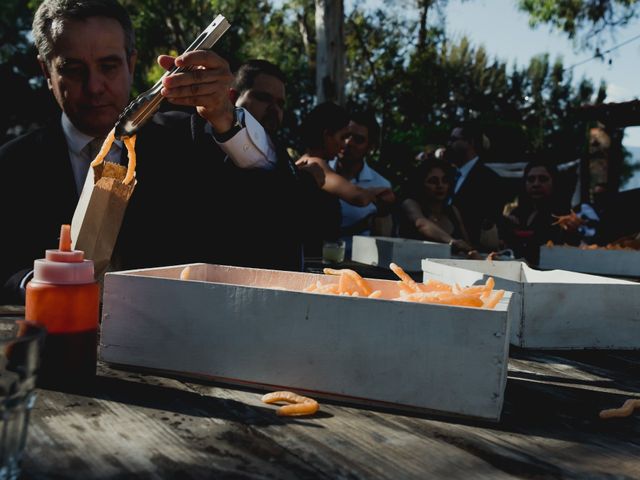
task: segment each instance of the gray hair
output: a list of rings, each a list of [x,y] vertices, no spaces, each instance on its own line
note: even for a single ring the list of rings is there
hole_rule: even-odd
[[[44,0],[35,13],[32,29],[35,46],[43,60],[48,61],[53,51],[55,40],[62,34],[63,21],[68,20],[82,20],[96,16],[112,18],[119,22],[123,29],[125,38],[125,47],[127,58],[131,56],[135,49],[135,37],[131,20],[126,10],[115,0]]]

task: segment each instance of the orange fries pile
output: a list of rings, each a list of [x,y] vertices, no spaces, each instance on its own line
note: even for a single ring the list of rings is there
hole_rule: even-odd
[[[324,268],[324,273],[328,275],[340,275],[339,283],[323,284],[319,281],[314,285],[313,284],[303,290],[306,292],[323,293],[352,296],[364,296],[370,298],[379,298],[383,293],[379,290],[373,291],[364,279],[355,271],[348,269],[336,270],[329,268]]]
[[[324,273],[328,275],[340,275],[338,283],[323,284],[319,281],[305,288],[304,292],[321,293],[372,298],[382,298],[393,300],[493,309],[504,296],[504,290],[494,290],[495,282],[490,276],[485,285],[473,286],[464,288],[457,285],[452,285],[432,279],[422,283],[417,283],[398,265],[391,263],[389,268],[401,279],[397,283],[398,290],[392,295],[383,295],[382,290],[373,290],[366,280],[355,271],[347,269],[337,270],[325,268]]]
[[[618,243],[614,242],[603,246],[597,244],[581,245],[574,248],[578,248],[584,250],[640,250],[640,244],[637,240],[633,241],[626,240]],[[548,241],[545,246],[548,247],[554,247],[555,245],[552,241]],[[572,246],[570,245],[563,245],[566,246]]]

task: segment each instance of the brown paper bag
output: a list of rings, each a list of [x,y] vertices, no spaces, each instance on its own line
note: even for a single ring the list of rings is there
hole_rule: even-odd
[[[123,182],[127,171],[126,167],[110,162],[103,162],[90,169],[72,220],[71,228],[73,248],[85,251],[85,258],[93,260],[96,280],[101,281],[104,274],[108,268],[127,205],[135,187],[135,179],[127,186]]]

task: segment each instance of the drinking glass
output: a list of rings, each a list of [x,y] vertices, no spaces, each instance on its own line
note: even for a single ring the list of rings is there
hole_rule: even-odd
[[[46,333],[45,328],[21,319],[0,317],[0,480],[16,480],[20,475],[22,458],[26,442],[30,413],[36,401],[35,385],[40,355]]]
[[[336,241],[327,241],[323,242],[322,255],[322,262],[326,264],[337,263],[341,263],[344,261],[346,248],[344,240],[338,240]]]

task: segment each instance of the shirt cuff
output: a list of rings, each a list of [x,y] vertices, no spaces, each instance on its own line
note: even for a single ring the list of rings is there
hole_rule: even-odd
[[[275,149],[266,132],[262,126],[246,109],[244,112],[245,127],[240,130],[237,134],[230,139],[224,142],[215,141],[225,153],[226,153],[236,166],[243,169],[258,169],[271,170],[275,168],[277,160]]]

